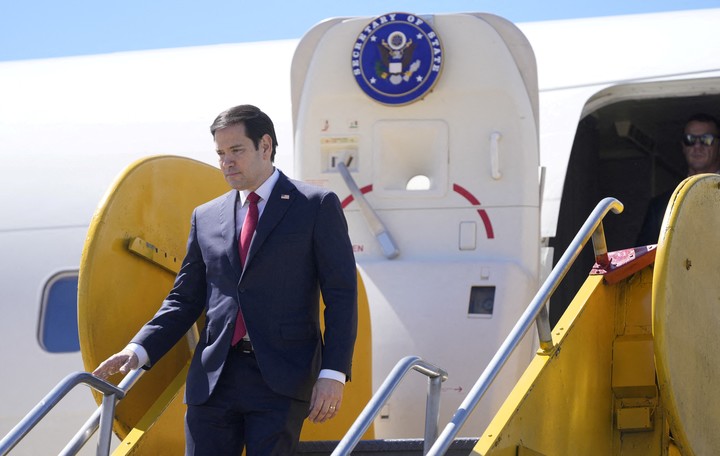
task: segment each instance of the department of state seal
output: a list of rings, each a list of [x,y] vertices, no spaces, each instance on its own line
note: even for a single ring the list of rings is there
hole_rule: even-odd
[[[352,52],[352,72],[359,86],[367,95],[379,102],[390,105],[403,105],[419,100],[431,90],[437,81],[442,69],[442,47],[438,36],[427,21],[417,16],[406,13],[389,13],[376,18],[365,27],[357,37]]]

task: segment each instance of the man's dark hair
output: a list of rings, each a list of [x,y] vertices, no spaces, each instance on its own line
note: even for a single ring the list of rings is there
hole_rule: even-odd
[[[277,140],[273,123],[269,116],[253,105],[240,105],[231,108],[219,114],[209,128],[214,138],[216,131],[237,124],[244,124],[247,137],[253,142],[255,148],[258,148],[260,139],[267,133],[272,139],[272,146],[271,161],[274,161],[276,150]]]
[[[709,114],[703,113],[696,113],[689,117],[685,123],[685,126],[691,122],[711,123],[715,126],[716,130],[720,130],[720,125],[715,117]]]

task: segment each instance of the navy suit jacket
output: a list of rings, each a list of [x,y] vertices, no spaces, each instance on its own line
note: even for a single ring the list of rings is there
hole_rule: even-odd
[[[215,387],[230,349],[238,308],[241,307],[258,365],[266,384],[278,394],[308,401],[320,369],[332,369],[350,375],[353,350],[357,329],[357,288],[356,269],[346,221],[338,198],[331,191],[289,179],[281,173],[259,220],[243,271],[240,263],[235,226],[237,190],[232,191],[196,208],[193,214],[186,256],[173,288],[157,313],[131,341],[143,345],[149,356],[149,367],[160,359],[187,331],[202,313],[206,311],[206,320],[188,372],[185,399],[188,404],[199,405],[207,400]],[[319,322],[319,300],[321,291],[325,304],[325,332],[321,334]]]
[[[675,189],[673,188],[652,198],[648,205],[641,229],[637,237],[635,246],[642,246],[654,244],[658,244],[661,227],[665,212],[671,196]]]

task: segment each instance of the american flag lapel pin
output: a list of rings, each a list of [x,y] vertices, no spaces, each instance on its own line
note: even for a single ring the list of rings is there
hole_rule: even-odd
[[[290,197],[289,194],[282,194],[281,197],[281,199],[285,200],[289,200]]]

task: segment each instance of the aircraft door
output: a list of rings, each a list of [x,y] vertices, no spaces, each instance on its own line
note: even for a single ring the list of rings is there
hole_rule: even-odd
[[[509,22],[495,16],[481,14],[423,15],[391,13],[374,18],[352,18],[321,23],[301,40],[293,60],[292,85],[296,178],[333,189],[342,201],[360,274],[367,292],[372,330],[373,388],[375,392],[397,361],[408,355],[418,355],[450,372],[443,387],[441,425],[448,421],[534,295],[538,286],[540,241],[539,230],[539,175],[537,81],[533,52],[523,34]],[[376,438],[420,437],[423,433],[426,378],[408,378],[396,391],[375,424]],[[531,344],[525,341],[480,406],[462,434],[474,435],[486,424],[530,360]]]

